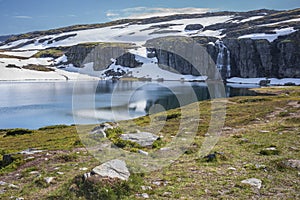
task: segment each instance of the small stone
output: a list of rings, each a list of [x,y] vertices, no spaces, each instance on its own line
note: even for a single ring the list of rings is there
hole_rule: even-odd
[[[151,183],[158,186],[162,185],[161,184],[161,182],[159,181],[155,181]]]
[[[258,131],[261,133],[269,133],[271,131],[263,130]]]
[[[46,158],[43,160],[47,161],[50,159]]]
[[[7,183],[3,181],[0,181],[0,186],[8,185],[7,184]]]
[[[22,197],[17,197],[16,200],[24,200],[24,198]]]
[[[166,186],[167,186],[169,182],[168,181],[164,181],[163,185]]]
[[[57,174],[61,175],[65,174],[62,172],[57,172]]]
[[[142,150],[138,150],[138,154],[139,153],[143,155],[148,156],[150,154],[147,152]]]
[[[162,195],[162,196],[167,197],[171,196],[172,194],[172,192],[164,192]]]
[[[141,188],[143,191],[148,190],[152,190],[152,187],[150,186],[141,186]]]
[[[296,147],[289,147],[289,149],[294,151],[298,151],[300,150]]]
[[[85,171],[89,169],[85,167],[84,167],[83,168],[79,168],[80,171]]]
[[[141,197],[144,198],[148,199],[149,197],[150,196],[146,193],[141,194]]]
[[[47,184],[48,184],[52,183],[54,179],[54,177],[47,177],[45,178],[44,179]]]
[[[228,170],[232,171],[236,171],[236,168],[232,167],[229,167]]]
[[[58,167],[54,168],[54,170],[59,170],[60,168],[61,167]]]
[[[19,186],[13,184],[9,184],[8,187],[12,189],[19,189]]]
[[[35,157],[31,156],[32,157],[28,157],[24,159],[26,161],[35,159]]]
[[[250,185],[259,189],[260,189],[262,185],[262,181],[259,179],[253,178],[249,178],[251,179],[248,179],[241,181],[241,183]]]
[[[172,149],[169,147],[164,147],[159,149],[161,150],[159,151],[170,151]]]
[[[241,138],[240,141],[242,143],[249,143],[249,140],[246,138]]]
[[[260,151],[260,154],[265,155],[279,155],[279,150],[276,149],[276,147],[268,147],[270,148],[266,148]]]
[[[255,163],[255,168],[258,169],[266,169],[267,168],[266,165],[256,164]]]
[[[39,171],[32,171],[30,172],[28,173],[30,174],[40,174]]]
[[[300,160],[295,160],[291,159],[289,160],[284,162],[284,164],[288,167],[293,168],[299,170],[300,170]]]

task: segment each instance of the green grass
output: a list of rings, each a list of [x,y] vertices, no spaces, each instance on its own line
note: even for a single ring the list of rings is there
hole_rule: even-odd
[[[83,149],[75,126],[64,126],[64,125],[45,127],[28,134],[4,137],[9,130],[0,130],[0,155],[17,152],[32,147],[48,150],[42,154],[52,154],[47,161],[41,159],[39,165],[29,164],[36,161],[25,161],[22,156],[14,163],[6,168],[2,168],[2,177],[8,177],[8,172],[21,174],[21,179],[11,180],[13,183],[22,186],[19,190],[8,189],[6,193],[0,197],[4,199],[14,196],[21,196],[28,199],[140,199],[137,194],[147,193],[153,199],[300,199],[300,182],[297,170],[287,167],[282,163],[289,159],[300,159],[299,110],[297,106],[300,101],[298,94],[300,90],[298,86],[260,89],[264,92],[277,94],[274,96],[237,97],[227,99],[225,127],[217,143],[210,152],[220,152],[212,163],[199,156],[199,151],[205,138],[211,118],[211,102],[207,101],[191,104],[182,109],[171,110],[164,114],[158,113],[153,116],[147,116],[136,119],[119,122],[121,128],[117,128],[107,131],[108,138],[128,151],[136,152],[141,147],[118,140],[120,134],[135,131],[138,125],[140,131],[151,131],[160,130],[157,134],[163,136],[151,147],[143,149],[150,153],[168,144],[178,132],[179,123],[185,123],[185,132],[196,131],[195,138],[181,156],[165,167],[145,174],[133,174],[128,182],[119,181],[115,182],[108,181],[83,182],[81,178],[84,172],[78,169],[86,166],[89,170],[102,162],[96,160]],[[258,190],[240,182],[249,178],[257,178],[262,180],[262,188]],[[86,126],[81,130],[85,133],[81,138],[91,141],[101,141],[101,138],[95,140],[88,132],[95,126]],[[262,152],[268,147],[275,147],[279,152],[270,154]],[[55,183],[46,185],[43,179],[50,176],[55,177]],[[196,115],[200,115],[198,128],[194,130],[192,125]],[[29,173],[32,171],[40,171],[41,178]],[[58,167],[65,175],[58,175],[54,169]],[[153,188],[145,191],[140,190],[142,185]],[[200,114],[195,111],[195,107],[199,107]],[[168,120],[161,121],[158,119],[165,119],[169,116]],[[229,167],[237,169],[230,171]],[[182,114],[183,109],[187,114]],[[160,185],[154,184],[159,181]]]
[[[39,65],[29,64],[31,65],[24,66],[21,68],[31,70],[37,71],[48,72],[56,71],[53,69],[49,68],[45,66]]]
[[[52,48],[50,49],[42,50],[37,53],[34,55],[32,56],[37,58],[50,57],[57,58],[62,56],[64,53],[64,51],[59,48]]]

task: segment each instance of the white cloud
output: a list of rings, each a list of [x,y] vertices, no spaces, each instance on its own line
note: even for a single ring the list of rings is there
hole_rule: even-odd
[[[189,8],[191,7],[185,8],[153,8],[139,7],[135,7],[133,8],[129,8],[118,10],[110,10],[106,12],[106,16],[111,20],[114,20],[124,18],[144,18],[158,16],[164,16],[178,14],[188,14],[203,13],[207,12],[212,11],[212,9],[206,8]]]
[[[18,16],[13,16],[14,18],[21,19],[32,19],[32,17],[30,16],[20,15],[16,15]]]

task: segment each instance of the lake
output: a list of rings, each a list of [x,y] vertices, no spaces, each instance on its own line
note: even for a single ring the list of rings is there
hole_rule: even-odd
[[[161,83],[155,82],[143,82],[121,81],[117,82],[107,81],[91,81],[87,82],[0,82],[0,128],[27,128],[34,129],[49,125],[66,124],[92,124],[101,122],[127,119],[145,115],[150,112],[150,113],[162,111],[174,108],[200,100],[210,99],[210,94],[207,85],[203,83],[163,82]],[[256,86],[244,85],[236,85],[235,87],[225,86],[225,94],[227,97],[236,96],[252,95],[256,94],[247,89],[247,88]]]

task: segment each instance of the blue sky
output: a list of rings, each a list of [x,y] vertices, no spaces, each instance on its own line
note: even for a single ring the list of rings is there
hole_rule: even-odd
[[[244,0],[165,0],[161,1],[153,0],[113,0],[109,1],[93,0],[19,0],[0,0],[0,35],[17,33],[21,33],[38,30],[44,30],[77,24],[98,23],[109,21],[117,17],[127,17],[142,12],[151,12],[159,10],[157,8],[183,8],[187,7],[204,8],[209,8],[221,10],[243,11],[264,8],[281,10],[286,9],[300,8],[300,0],[252,0],[248,1]],[[159,11],[164,11],[163,9]]]

